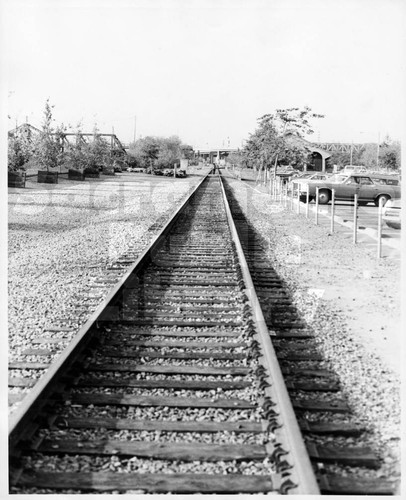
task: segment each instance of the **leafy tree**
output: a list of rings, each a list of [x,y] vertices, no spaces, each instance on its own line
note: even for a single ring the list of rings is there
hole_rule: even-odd
[[[108,144],[106,140],[99,135],[99,133],[96,123],[93,130],[93,140],[89,143],[85,145],[83,150],[85,159],[84,161],[85,165],[85,173],[97,173],[102,168],[111,164],[110,149]]]
[[[234,165],[238,168],[244,168],[246,165],[246,156],[240,152],[239,151],[237,152],[233,152],[229,154],[226,158],[226,162],[232,165]]]
[[[259,124],[257,129],[249,138],[243,150],[247,163],[257,169],[266,171],[271,169],[272,162],[274,166],[274,176],[276,173],[278,164],[283,165],[291,164],[295,165],[303,163],[308,155],[308,150],[301,141],[292,141],[292,137],[303,137],[304,134],[309,134],[313,133],[310,123],[311,119],[324,117],[323,116],[312,112],[310,108],[306,106],[302,109],[298,108],[278,109],[272,114],[266,114],[258,119]],[[291,140],[286,140],[288,135]]]
[[[182,158],[190,160],[194,159],[194,151],[192,146],[191,145],[183,144],[181,146],[181,154]]]
[[[138,166],[145,168],[163,168],[172,167],[175,163],[179,163],[180,157],[189,158],[193,158],[194,154],[192,146],[182,144],[179,136],[171,136],[167,138],[161,137],[148,136],[140,139],[135,142],[131,143],[128,152],[129,158],[129,162],[134,163]]]
[[[135,142],[130,144],[128,154],[134,158],[140,166],[145,168],[149,167],[153,167],[155,161],[158,157],[159,150],[159,146],[157,138],[151,136],[147,136],[147,137],[139,139]]]
[[[310,123],[310,119],[320,118],[324,118],[324,115],[313,113],[310,107],[306,106],[303,109],[297,108],[277,109],[275,114],[271,115],[264,115],[268,119],[273,120],[281,136],[280,147],[276,154],[274,168],[274,175],[276,175],[278,159],[283,163],[289,163],[289,150],[294,158],[295,163],[303,163],[307,154],[307,149],[302,145],[298,144],[287,146],[284,140],[287,133],[300,137],[314,133]]]
[[[157,168],[163,168],[172,167],[174,163],[179,161],[181,154],[181,140],[176,136],[172,136],[168,138],[156,138],[159,149],[156,164]]]
[[[352,157],[352,162],[351,159],[351,152],[342,152],[338,151],[332,152],[330,157],[328,159],[329,164],[333,165],[335,164],[339,166],[339,167],[343,167],[352,163],[354,165],[367,165],[363,158],[364,148],[360,151],[353,150]],[[375,148],[376,151],[376,145]]]
[[[27,151],[26,145],[17,134],[14,137],[10,137],[8,143],[8,171],[13,171],[24,170],[24,167],[30,156],[28,149]]]
[[[76,131],[75,144],[68,144],[65,151],[65,160],[68,165],[71,169],[83,172],[87,166],[88,154],[88,144],[86,144],[81,135],[81,126],[79,123]]]
[[[388,136],[382,145],[381,145],[379,158],[380,166],[392,170],[399,171],[401,166],[401,146],[400,141],[392,141]]]
[[[57,128],[54,136],[53,134],[54,130],[52,126],[53,117],[52,116],[52,108],[55,106],[51,106],[48,99],[45,105],[42,127],[42,131],[39,135],[34,146],[34,157],[39,169],[44,169],[48,171],[53,168],[57,168],[62,162],[61,137],[64,131],[64,126],[62,125]]]
[[[353,154],[353,159],[352,163],[356,165],[362,165],[368,168],[373,169],[377,168],[377,155],[378,153],[377,148],[377,144],[371,144],[366,144],[360,153]],[[350,163],[349,160],[345,165]]]

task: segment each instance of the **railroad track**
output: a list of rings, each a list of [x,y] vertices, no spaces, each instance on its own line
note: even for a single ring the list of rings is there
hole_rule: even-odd
[[[10,493],[269,493],[318,494],[315,471],[323,493],[377,492],[388,493],[389,484],[353,478],[347,481],[334,470],[328,471],[319,464],[342,464],[347,472],[350,466],[377,467],[378,459],[370,450],[327,446],[323,438],[354,436],[363,431],[347,421],[316,421],[315,413],[341,415],[347,412],[338,399],[322,400],[297,398],[297,394],[336,394],[338,386],[332,374],[307,364],[319,360],[300,321],[292,316],[288,297],[274,272],[267,269],[262,246],[247,227],[235,204],[233,208],[247,259],[239,242],[219,177],[209,176],[167,225],[152,245],[122,277],[62,354],[49,365],[49,350],[40,349],[28,373],[21,369],[20,378],[41,369],[41,355],[48,362],[47,371],[30,390],[11,416],[9,437],[10,447]],[[275,350],[267,333],[270,322],[269,301],[272,296],[274,307],[271,311]],[[286,376],[291,402],[281,372]],[[299,426],[306,435],[306,448]],[[300,414],[299,425],[293,410]]]

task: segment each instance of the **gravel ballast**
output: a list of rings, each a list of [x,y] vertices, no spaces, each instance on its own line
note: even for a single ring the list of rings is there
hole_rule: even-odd
[[[144,250],[181,202],[201,179],[204,172],[200,172],[185,179],[162,178],[148,175],[123,173],[115,176],[88,180],[84,182],[73,182],[61,178],[58,185],[47,185],[28,180],[25,189],[9,188],[8,280],[9,361],[25,360],[35,361],[35,356],[23,356],[24,350],[33,347],[32,341],[39,337],[52,338],[62,338],[65,342],[45,346],[50,347],[55,358],[95,309],[125,270]],[[121,269],[108,270],[125,252],[131,256]],[[38,361],[47,362],[50,358],[38,357]]]

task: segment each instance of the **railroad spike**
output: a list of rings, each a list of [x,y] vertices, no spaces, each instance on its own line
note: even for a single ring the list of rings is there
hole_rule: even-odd
[[[271,386],[267,380],[263,379],[261,379],[259,385],[260,388],[263,389],[264,389]]]
[[[289,490],[290,490],[297,487],[298,485],[294,483],[291,479],[289,479],[282,483],[282,484],[280,488],[280,493],[283,494],[288,494]]]
[[[277,444],[275,449],[271,456],[272,461],[276,464],[278,464],[282,463],[281,458],[283,456],[288,454],[288,452],[283,449],[281,445]]]

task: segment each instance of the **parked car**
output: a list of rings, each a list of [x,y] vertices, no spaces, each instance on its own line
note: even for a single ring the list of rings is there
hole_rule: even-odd
[[[168,168],[163,170],[163,175],[168,176],[173,176],[173,169]]]
[[[340,172],[345,174],[360,173],[366,173],[367,171],[367,170],[364,166],[352,165],[346,165],[342,171]]]
[[[377,184],[392,185],[398,185],[400,184],[399,177],[395,175],[375,174],[370,173],[370,176],[373,181]]]
[[[292,179],[289,184],[288,191],[294,184],[294,189],[297,190],[298,188],[306,192],[307,188],[307,184],[312,182],[323,181],[331,178],[333,174],[322,172],[315,173],[309,173],[293,178]]]
[[[184,170],[177,170],[176,175],[176,177],[183,178],[187,177],[186,176],[186,171]]]
[[[401,229],[401,199],[391,199],[387,201],[384,207],[382,217],[383,221],[390,227],[396,229]]]
[[[335,191],[335,199],[343,201],[353,201],[356,193],[358,196],[358,201],[360,205],[365,205],[370,202],[374,202],[377,207],[379,204],[379,200],[383,199],[384,206],[389,199],[401,197],[401,191],[400,186],[392,185],[383,185],[374,183],[370,176],[363,174],[353,174],[348,176],[338,175],[323,181],[315,181],[299,187],[301,200],[306,198],[307,185],[309,186],[309,196],[310,200],[315,199],[317,186],[319,188],[318,195],[318,200],[320,204],[327,204],[331,200],[333,188]]]

